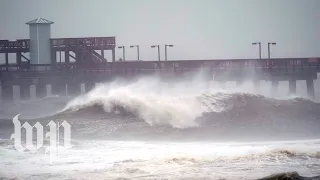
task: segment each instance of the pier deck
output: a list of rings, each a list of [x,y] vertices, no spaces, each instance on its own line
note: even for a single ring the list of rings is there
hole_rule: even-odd
[[[86,38],[58,38],[50,39],[51,55],[50,64],[31,64],[30,61],[24,54],[30,52],[30,39],[25,39],[13,41],[3,40],[0,41],[0,53],[5,53],[6,63],[0,66],[0,78],[1,84],[0,95],[1,99],[27,99],[45,96],[52,94],[75,94],[84,93],[93,88],[95,83],[110,81],[116,78],[121,78],[129,80],[143,76],[150,76],[156,74],[167,81],[182,79],[191,79],[200,74],[202,79],[206,81],[217,81],[221,82],[232,81],[236,81],[238,85],[245,80],[251,79],[258,87],[260,80],[272,81],[273,87],[275,90],[279,81],[289,81],[289,85],[290,93],[296,93],[296,80],[305,80],[307,83],[307,88],[310,96],[314,97],[314,89],[313,80],[317,79],[317,74],[320,70],[320,57],[294,58],[250,59],[224,59],[159,61],[115,61],[115,50],[116,44],[115,37],[88,37]],[[9,64],[8,53],[16,53],[16,63]],[[107,50],[112,51],[112,60],[108,61],[103,54]],[[61,61],[61,51],[64,55],[64,61]],[[71,57],[75,61],[70,61]]]

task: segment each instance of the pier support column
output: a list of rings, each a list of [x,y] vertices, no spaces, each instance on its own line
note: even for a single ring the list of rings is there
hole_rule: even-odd
[[[36,88],[36,85],[30,85],[30,99],[33,100],[37,98],[36,90],[37,92]]]
[[[65,84],[65,96],[67,96],[68,98],[69,94],[69,88],[68,84]]]
[[[5,101],[3,100],[8,101],[12,101],[13,99],[13,84],[9,82],[6,82],[2,83],[2,100]]]
[[[70,55],[68,50],[67,50],[63,53],[65,53],[65,64],[68,65],[69,65],[70,61]]]
[[[315,95],[314,86],[314,84],[313,79],[307,79],[306,82],[307,86],[307,90],[309,97],[313,99]]]
[[[112,51],[112,62],[115,62],[115,48],[113,48]]]
[[[104,59],[105,58],[104,51],[105,50],[101,50],[101,55]]]
[[[16,62],[19,67],[21,66],[22,58],[22,53],[21,52],[17,52],[16,55]]]
[[[47,97],[52,96],[52,85],[50,84],[46,84],[45,88],[46,86],[46,95]]]
[[[52,47],[51,49],[51,64],[53,68],[53,69],[57,69],[57,59],[56,55],[57,51],[55,51]],[[51,46],[53,46],[52,43]]]
[[[290,80],[289,83],[289,91],[291,95],[295,95],[296,93],[296,80]]]
[[[10,70],[9,69],[9,54],[7,53],[5,53],[5,57],[6,71]]]
[[[15,102],[19,102],[20,100],[20,86],[18,85],[14,85],[12,86],[13,96],[13,101]]]
[[[86,84],[85,83],[81,83],[80,86],[80,91],[81,95],[84,95],[86,92]]]
[[[36,86],[36,94],[38,98],[42,98],[46,96],[46,89],[45,84],[41,83],[38,83]]]
[[[0,103],[4,102],[3,101],[2,94],[2,85],[0,85]]]
[[[272,83],[272,94],[275,94],[278,90],[279,81],[273,80]]]
[[[30,98],[30,86],[29,84],[21,83],[20,86],[20,95],[22,100],[29,100]]]

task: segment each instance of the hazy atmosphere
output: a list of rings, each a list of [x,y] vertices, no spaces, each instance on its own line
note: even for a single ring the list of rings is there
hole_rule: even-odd
[[[0,40],[28,39],[15,42],[0,41],[0,180],[23,179],[50,179],[54,180],[87,179],[185,180],[190,179],[226,180],[281,179],[289,176],[297,180],[305,180],[307,176],[315,180],[320,180],[320,0],[90,0],[0,0]],[[262,42],[262,59],[259,59],[259,48],[252,42]],[[139,44],[141,61],[137,61],[137,49],[128,47]],[[268,43],[271,43],[271,58],[268,59]],[[168,61],[165,61],[165,47],[168,47]],[[122,46],[126,47],[125,59],[121,60],[123,56]],[[158,62],[158,52],[156,47],[160,47],[161,57]],[[78,38],[74,39],[55,39],[51,38]],[[9,64],[5,59],[9,53]],[[82,37],[100,37],[86,39]]]
[[[20,0],[0,0],[0,39],[7,39],[12,40],[30,37],[28,27],[25,23],[33,19],[40,17],[53,21],[52,32],[52,38],[67,37],[116,36],[117,44],[126,46],[137,44],[141,45],[141,59],[148,60],[157,60],[157,51],[149,46],[155,44],[172,44],[176,46],[168,50],[168,58],[177,60],[186,59],[245,58],[258,58],[258,47],[250,45],[254,41],[262,41],[262,56],[267,58],[267,42],[277,42],[276,46],[272,47],[271,57],[320,57],[320,39],[320,10],[320,0],[265,0],[261,1],[253,0],[136,0],[95,0],[91,1],[77,0],[57,0],[53,1],[33,0],[24,1]],[[136,58],[136,50],[127,48],[127,60]],[[117,50],[116,60],[121,56],[121,50]]]

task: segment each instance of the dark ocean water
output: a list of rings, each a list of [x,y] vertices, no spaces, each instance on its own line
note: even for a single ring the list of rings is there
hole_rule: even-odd
[[[223,90],[214,87],[209,88],[202,83],[183,82],[173,85],[163,83],[154,79],[143,79],[130,84],[120,84],[114,83],[101,85],[86,95],[74,98],[51,97],[39,100],[3,105],[0,110],[3,119],[0,124],[0,177],[7,179],[13,178],[22,179],[256,179],[276,173],[297,171],[301,176],[310,177],[320,175],[320,104],[304,98],[296,97],[274,97],[261,93],[255,93],[248,88]],[[12,118],[19,113],[21,122],[27,121],[33,125],[38,122],[44,126],[52,120],[56,123],[66,121],[71,125],[72,148],[66,149],[62,144],[59,148],[58,158],[54,163],[50,163],[49,154],[43,150],[49,146],[47,142],[35,154],[30,152],[20,153],[16,150],[10,136],[14,132]]]

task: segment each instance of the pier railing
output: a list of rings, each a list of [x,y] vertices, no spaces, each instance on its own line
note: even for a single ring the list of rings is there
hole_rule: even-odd
[[[96,63],[91,65],[90,67],[81,66],[81,64],[77,64],[76,62],[67,64],[63,63],[58,63],[54,66],[47,64],[33,64],[35,65],[25,64],[20,65],[14,64],[5,65],[0,65],[0,71],[98,71],[102,70],[106,71],[117,70],[162,70],[173,70],[173,71],[181,69],[210,69],[214,70],[241,69],[264,69],[275,70],[279,69],[288,70],[293,69],[302,70],[311,68],[320,71],[320,58],[280,58],[278,59],[244,59],[222,60],[190,60],[168,61],[129,61],[107,62]]]

